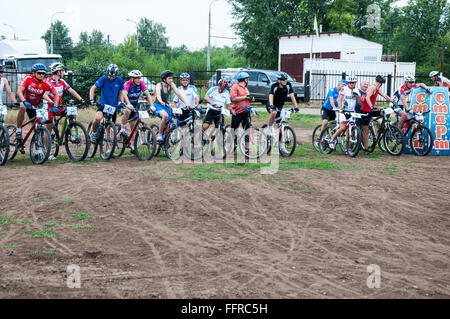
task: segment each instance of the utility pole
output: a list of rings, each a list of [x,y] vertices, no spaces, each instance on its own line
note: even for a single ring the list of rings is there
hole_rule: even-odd
[[[393,90],[395,93],[396,87],[396,77],[397,65],[397,61],[399,49],[395,49],[394,52],[395,50],[395,55],[394,72],[394,81]]]
[[[444,51],[447,50],[447,47],[443,47],[439,48],[441,49],[441,61],[440,76],[443,76],[443,72],[444,58]]]
[[[138,42],[138,24],[137,22],[130,19],[126,19],[126,21],[130,22],[135,23],[136,27],[136,42],[137,48],[139,47]]]

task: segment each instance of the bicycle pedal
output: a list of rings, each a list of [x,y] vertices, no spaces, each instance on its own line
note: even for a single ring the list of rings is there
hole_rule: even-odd
[[[19,150],[21,154],[25,154],[25,150],[26,149],[22,148]]]

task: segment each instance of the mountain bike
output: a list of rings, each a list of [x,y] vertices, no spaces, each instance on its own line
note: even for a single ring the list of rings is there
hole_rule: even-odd
[[[52,152],[54,157],[57,157],[59,151],[59,147],[64,144],[67,154],[72,161],[84,161],[88,153],[90,145],[90,140],[87,131],[83,124],[75,120],[78,113],[78,109],[81,109],[85,107],[84,105],[74,105],[72,100],[70,101],[68,106],[62,109],[64,112],[57,119],[57,115],[53,115],[53,126],[51,134],[52,140]],[[61,133],[59,133],[59,123],[63,118]]]
[[[100,155],[103,160],[110,160],[114,153],[114,151],[117,146],[117,132],[116,127],[112,119],[117,109],[115,106],[107,105],[101,105],[103,108],[103,118],[96,132],[96,143],[90,143],[89,151],[87,156],[92,159],[95,155],[99,146],[100,146]],[[88,131],[91,132],[93,121],[91,121],[88,127]]]
[[[210,151],[212,157],[216,159],[225,159],[228,154],[232,153],[233,144],[233,135],[230,129],[226,129],[225,122],[225,117],[230,117],[231,113],[226,107],[222,107],[217,124],[217,128],[214,128],[210,135],[211,136],[208,142],[208,151]]]
[[[281,121],[278,125],[278,129],[280,130],[279,139],[279,152],[282,157],[289,157],[295,152],[296,146],[296,134],[294,129],[288,125],[287,119],[289,119],[292,112],[296,113],[297,109],[292,108],[288,110],[286,109],[281,110],[280,118],[275,119],[277,120],[281,119]],[[267,154],[270,154],[273,142],[273,137],[268,135],[267,148]],[[286,152],[280,147],[280,143],[284,143]],[[267,124],[263,124],[262,129],[267,128]]]
[[[120,134],[120,124],[116,124],[116,129],[118,133],[117,142],[118,140],[117,152],[114,156],[120,157],[124,152],[126,148],[131,148],[133,153],[142,161],[146,160],[150,160],[154,155],[156,150],[156,136],[152,129],[149,128],[142,120],[150,117],[148,112],[149,108],[142,110],[142,104],[140,104],[139,111],[136,111],[135,117],[129,119],[127,123],[135,122],[130,135],[125,140]],[[148,105],[147,102],[143,104]]]
[[[48,121],[48,110],[38,109],[32,106],[27,108],[36,110],[36,116],[21,126],[22,129],[28,125],[32,126],[23,140],[20,142],[16,140],[16,125],[8,125],[7,128],[9,139],[10,149],[8,160],[9,161],[14,159],[18,152],[25,154],[25,145],[30,135],[34,132],[30,142],[30,158],[33,164],[40,165],[46,161],[50,155],[51,149],[51,136],[49,131],[44,127],[43,121]],[[14,146],[14,149],[11,153],[11,146]]]
[[[424,156],[428,155],[431,151],[433,147],[434,143],[434,137],[432,131],[427,127],[422,124],[424,120],[424,115],[425,115],[431,112],[429,111],[425,112],[413,112],[411,118],[405,121],[402,131],[403,135],[406,137],[412,128],[412,132],[409,141],[410,146],[415,155],[420,156]],[[398,123],[396,121],[395,125]],[[398,120],[398,113],[397,118]]]
[[[257,112],[251,108],[249,109],[247,120],[249,129],[245,130],[241,130],[236,136],[235,140],[240,152],[248,159],[257,159],[261,157],[267,153],[267,137],[263,130],[253,127],[251,118],[251,114],[258,116]],[[235,132],[232,133],[235,134]]]
[[[3,125],[4,123],[4,117],[5,117],[7,113],[7,109],[6,105],[2,105],[0,101],[0,166],[3,166],[7,162],[10,149],[9,139],[8,132],[7,128]]]
[[[317,125],[313,131],[312,138],[312,144],[314,148],[317,152],[320,152],[320,146],[319,146],[322,124],[318,125],[318,127]],[[333,127],[337,125],[337,121],[335,120],[333,120],[328,122],[328,125],[332,125]]]

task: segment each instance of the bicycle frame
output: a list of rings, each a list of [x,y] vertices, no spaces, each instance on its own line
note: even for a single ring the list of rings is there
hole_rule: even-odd
[[[20,150],[20,148],[24,148],[24,146],[31,133],[33,133],[35,129],[38,124],[42,125],[42,124],[41,120],[37,117],[34,117],[27,122],[21,126],[21,130],[29,124],[33,124],[31,128],[25,137],[22,142],[18,147]],[[11,140],[12,135],[16,132],[13,132],[9,137]]]

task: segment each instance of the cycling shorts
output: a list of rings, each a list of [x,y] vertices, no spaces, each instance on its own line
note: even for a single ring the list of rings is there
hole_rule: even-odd
[[[117,108],[116,111],[112,117],[112,121],[115,125],[117,118]],[[104,106],[103,105],[99,105],[97,108],[97,112],[102,112],[104,116],[103,110],[104,108]]]
[[[336,120],[336,115],[335,111],[327,109],[327,108],[322,107],[321,112],[322,120],[326,120],[331,121]]]
[[[362,127],[363,126],[368,126],[370,122],[371,117],[377,117],[381,116],[381,110],[377,110],[379,111],[373,111],[368,113],[366,112],[360,112],[363,114],[367,114],[367,116],[363,116],[361,120]]]
[[[221,111],[220,111],[209,109],[207,112],[205,119],[203,123],[206,124],[210,124],[214,121],[215,126],[217,129],[219,118],[220,120]]]
[[[157,103],[155,103],[154,106],[156,109],[154,113],[157,117],[162,118],[160,115],[160,112],[165,111],[168,115],[168,119],[169,121],[172,120],[173,116],[172,115],[171,108],[166,106],[162,106],[161,104]]]

